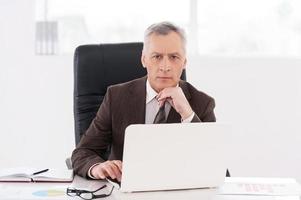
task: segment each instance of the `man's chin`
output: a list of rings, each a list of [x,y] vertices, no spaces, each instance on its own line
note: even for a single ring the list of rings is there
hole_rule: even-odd
[[[157,87],[159,91],[159,92],[166,88],[174,87],[178,84],[176,83],[166,83],[164,84],[158,84]]]

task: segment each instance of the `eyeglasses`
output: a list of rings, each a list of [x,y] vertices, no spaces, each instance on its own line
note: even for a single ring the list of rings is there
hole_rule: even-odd
[[[107,197],[111,195],[113,191],[114,187],[114,185],[111,190],[108,194],[98,194],[100,195],[94,194],[97,192],[107,187],[107,185],[104,185],[98,189],[93,191],[83,190],[72,188],[67,188],[66,192],[68,196],[69,196],[73,197],[78,196],[83,199],[87,200],[91,200],[94,199]]]

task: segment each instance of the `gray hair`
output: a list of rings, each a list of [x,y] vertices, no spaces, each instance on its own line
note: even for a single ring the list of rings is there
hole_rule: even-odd
[[[181,28],[177,26],[170,22],[165,21],[163,22],[153,24],[146,29],[144,35],[144,45],[143,50],[144,50],[149,38],[152,34],[162,35],[166,35],[170,33],[170,32],[174,32],[178,34],[180,37],[181,38],[184,50],[186,53],[186,35],[184,29]]]

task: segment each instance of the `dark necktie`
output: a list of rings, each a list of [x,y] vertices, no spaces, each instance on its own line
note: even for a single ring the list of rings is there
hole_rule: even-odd
[[[163,104],[160,108],[156,115],[153,123],[155,124],[164,123],[166,122],[165,108],[165,104]]]

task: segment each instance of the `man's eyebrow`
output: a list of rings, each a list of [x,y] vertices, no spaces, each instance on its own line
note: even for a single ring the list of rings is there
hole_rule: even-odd
[[[177,52],[172,52],[174,53],[169,53],[166,55],[170,55],[168,56],[173,55],[181,56],[181,54]],[[162,55],[163,53],[156,52],[152,52],[151,55]]]
[[[161,54],[163,53],[156,52],[152,52],[151,55],[158,54],[162,55]]]
[[[181,56],[181,54],[177,52],[173,52],[175,53],[170,53],[167,55],[174,55]]]

